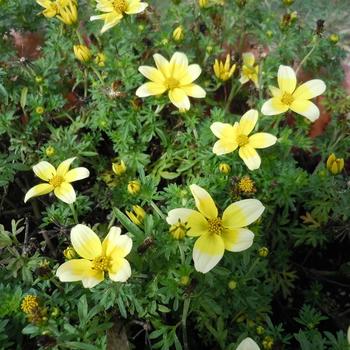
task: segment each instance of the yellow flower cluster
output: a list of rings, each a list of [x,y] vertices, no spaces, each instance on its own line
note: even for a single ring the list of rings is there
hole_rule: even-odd
[[[64,23],[68,25],[71,25],[77,22],[78,15],[77,6],[77,0],[57,0],[53,1],[47,0],[37,0],[37,3],[45,9],[42,12],[43,15],[48,18],[56,17],[57,18]]]

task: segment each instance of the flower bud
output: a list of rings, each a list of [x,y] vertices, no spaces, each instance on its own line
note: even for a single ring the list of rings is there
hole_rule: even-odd
[[[106,57],[104,53],[101,52],[97,54],[94,61],[98,66],[103,67],[105,66]]]
[[[43,106],[38,106],[37,108],[36,106],[35,112],[40,115],[42,115],[43,114],[45,110]]]
[[[259,247],[258,253],[260,257],[267,257],[269,253],[269,249],[266,247],[261,247],[260,249]]]
[[[219,171],[224,174],[226,174],[230,173],[231,169],[230,165],[226,163],[220,163],[219,166]]]
[[[174,40],[177,42],[182,41],[184,38],[184,30],[183,26],[179,25],[181,26],[179,26],[174,30],[172,35]]]
[[[133,212],[126,211],[127,216],[128,216],[133,223],[140,226],[142,223],[146,214],[142,207],[138,206],[139,205],[135,205],[131,208],[133,208]]]
[[[139,192],[141,188],[141,184],[140,181],[136,180],[132,180],[134,181],[129,181],[128,184],[127,189],[130,194],[135,194]]]
[[[127,168],[123,160],[122,160],[118,163],[112,163],[112,169],[114,173],[118,176],[119,176],[125,173],[127,169]]]
[[[179,283],[183,286],[188,286],[190,282],[190,280],[191,280],[189,276],[185,275],[186,276],[181,276]]]
[[[83,45],[74,45],[73,47],[75,56],[77,59],[83,63],[87,63],[91,58],[91,52],[89,48],[87,46]]]
[[[264,327],[260,326],[257,326],[256,331],[258,335],[260,335],[264,334],[265,330]]]
[[[344,159],[342,158],[336,158],[335,154],[333,153],[328,157],[326,165],[328,170],[334,175],[336,175],[340,173],[343,170],[344,166]]]
[[[329,37],[329,41],[330,41],[335,44],[338,43],[339,39],[340,39],[338,34],[331,34]]]
[[[50,146],[48,147],[47,147],[45,151],[46,155],[46,156],[50,157],[54,155],[55,154],[55,150],[54,147]]]
[[[64,251],[63,253],[66,259],[69,260],[73,259],[77,257],[77,253],[76,252],[72,246],[68,246]]]
[[[208,6],[209,1],[207,0],[198,0],[199,7],[203,8],[207,6]]]
[[[39,306],[39,300],[37,296],[33,295],[26,295],[23,299],[23,300],[21,304],[21,308],[24,313],[29,314],[33,313]]]
[[[294,0],[282,0],[282,1],[285,6],[289,6],[293,4],[294,2]]]
[[[237,286],[237,282],[233,280],[230,280],[228,284],[228,288],[232,290],[234,290]]]
[[[174,239],[180,240],[184,238],[188,229],[187,230],[186,224],[182,222],[178,222],[178,223],[171,225],[170,230],[169,230]]]
[[[60,8],[59,13],[57,16],[57,18],[67,25],[71,25],[77,22],[78,15],[76,3],[74,0],[70,0],[67,6]]]

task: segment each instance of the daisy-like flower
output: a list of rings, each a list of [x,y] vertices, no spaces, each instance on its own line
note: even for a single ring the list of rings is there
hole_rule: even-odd
[[[170,62],[159,54],[153,55],[157,68],[146,66],[139,66],[139,72],[151,81],[144,84],[137,89],[136,94],[139,97],[145,97],[155,95],[160,95],[167,91],[170,100],[175,106],[181,110],[190,110],[190,101],[188,97],[203,98],[206,96],[206,92],[199,85],[192,83],[198,78],[201,73],[201,67],[197,64],[188,65],[188,60],[185,54],[180,52],[175,52],[170,61]]]
[[[231,66],[230,56],[231,55],[227,54],[225,62],[215,59],[215,62],[213,67],[215,75],[217,78],[223,81],[228,81],[226,80],[230,79],[234,72],[236,67],[235,63]]]
[[[250,170],[254,170],[259,168],[262,160],[256,151],[256,149],[269,147],[276,143],[277,139],[274,135],[262,132],[253,134],[254,135],[249,136],[256,124],[258,119],[258,110],[251,109],[242,116],[238,124],[238,121],[233,125],[227,123],[215,122],[210,127],[215,136],[220,139],[214,144],[213,153],[220,155],[230,153],[239,148],[239,156]]]
[[[225,249],[232,252],[239,252],[248,249],[253,243],[254,234],[245,227],[259,218],[265,209],[261,202],[255,199],[247,199],[239,201],[228,206],[223,213],[222,218],[218,217],[218,210],[213,200],[207,191],[197,185],[191,185],[190,188],[196,204],[198,211],[184,208],[179,208],[171,210],[168,214],[167,223],[171,225],[175,225],[181,223],[186,225],[187,230],[186,235],[194,237],[199,237],[194,245],[193,252],[193,257],[195,269],[200,272],[206,273],[216,266],[223,256]]]
[[[259,88],[258,76],[259,72],[259,67],[258,65],[254,65],[255,63],[255,58],[253,54],[253,53],[248,52],[242,54],[243,63],[241,71],[241,77],[239,81],[240,81],[242,85],[251,80],[255,84],[256,88]]]
[[[79,224],[72,228],[70,237],[73,248],[82,259],[72,259],[62,264],[56,271],[56,276],[63,282],[69,282],[82,281],[84,288],[91,288],[103,281],[105,272],[108,272],[110,279],[117,282],[125,282],[131,276],[131,270],[129,262],[125,258],[130,252],[132,248],[132,239],[126,235],[121,235],[121,229],[118,227],[112,227],[102,243],[97,235],[89,227]]]
[[[312,122],[319,118],[320,113],[318,107],[309,100],[322,94],[326,89],[326,85],[322,80],[316,79],[311,80],[303,84],[296,88],[297,82],[296,75],[294,71],[291,67],[280,65],[278,72],[278,81],[279,89],[270,85],[270,90],[273,96],[274,97],[265,102],[262,108],[262,113],[265,115],[275,115],[283,113],[290,109],[295,112],[307,118]]]
[[[76,194],[71,183],[75,181],[81,180],[89,176],[89,170],[84,167],[80,167],[69,170],[71,163],[76,159],[75,158],[70,158],[62,162],[57,169],[47,161],[42,161],[33,167],[34,174],[46,182],[33,187],[26,193],[24,202],[27,202],[30,198],[47,194],[53,191],[56,197],[57,197],[64,202],[70,204],[76,200]]]
[[[257,344],[253,339],[248,337],[249,338],[245,338],[238,346],[236,350],[260,350],[260,348]]]
[[[139,0],[97,0],[97,10],[104,12],[103,14],[90,17],[90,21],[99,20],[104,20],[104,24],[101,30],[101,34],[118,24],[125,14],[129,15],[136,14],[143,12],[148,6],[147,2],[142,2]]]

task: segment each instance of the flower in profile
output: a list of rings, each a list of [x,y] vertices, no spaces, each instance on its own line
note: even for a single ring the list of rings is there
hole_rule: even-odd
[[[42,13],[45,17],[50,18],[55,17],[59,12],[62,7],[67,5],[69,0],[58,0],[54,1],[46,0],[37,0],[36,2],[45,9],[42,12]]]
[[[112,163],[112,169],[114,173],[118,176],[119,176],[125,173],[127,169],[127,168],[124,161],[122,160],[118,163]]]
[[[335,154],[333,152],[328,158],[326,164],[328,170],[334,175],[341,173],[344,167],[344,159],[342,158],[336,158]]]
[[[90,17],[90,21],[99,20],[104,20],[104,24],[101,30],[101,34],[118,24],[125,14],[129,15],[136,14],[143,12],[148,6],[147,2],[142,2],[139,0],[97,0],[97,4],[96,9],[104,13],[103,14]]]
[[[296,75],[294,71],[291,67],[280,65],[278,72],[278,82],[279,88],[272,86],[269,87],[273,97],[264,103],[261,110],[264,115],[275,115],[283,113],[290,109],[295,112],[307,118],[312,122],[319,118],[320,112],[317,106],[310,101],[309,100],[322,94],[326,89],[326,85],[322,80],[314,79],[304,83],[296,88],[297,82]]]
[[[169,231],[173,238],[177,240],[179,240],[183,239],[186,235],[186,233],[188,230],[185,223],[181,222],[179,219],[177,223],[171,225]]]
[[[274,135],[262,132],[248,136],[254,128],[258,119],[258,110],[251,109],[242,116],[238,124],[238,121],[233,125],[227,123],[215,122],[210,127],[215,136],[220,139],[214,144],[213,151],[215,154],[220,155],[230,153],[239,148],[239,155],[249,169],[254,170],[259,168],[262,160],[256,151],[257,148],[265,148],[271,146],[276,143],[277,139]]]
[[[130,194],[136,194],[140,191],[141,187],[141,184],[139,180],[131,180],[133,181],[129,181],[128,184],[127,189]]]
[[[171,210],[168,214],[167,223],[171,225],[175,225],[181,223],[185,225],[187,230],[186,235],[194,237],[199,237],[195,243],[193,250],[193,257],[195,269],[200,272],[205,273],[209,271],[216,266],[223,256],[225,249],[232,252],[239,252],[248,249],[253,243],[254,234],[245,227],[259,218],[265,209],[261,202],[255,199],[247,199],[239,201],[228,206],[223,213],[222,218],[218,217],[218,210],[213,200],[207,191],[200,187],[193,184],[190,188],[196,204],[198,211],[184,208],[179,208]]]
[[[170,100],[178,109],[189,110],[190,108],[190,101],[188,97],[203,98],[206,96],[206,92],[199,85],[192,83],[198,78],[201,73],[201,67],[197,64],[188,65],[188,60],[186,54],[179,52],[173,54],[170,62],[159,54],[153,55],[157,68],[146,66],[139,66],[139,72],[151,81],[142,85],[137,89],[136,94],[139,97],[145,97],[155,95],[160,95],[167,91]]]
[[[254,65],[255,63],[255,58],[252,52],[247,52],[242,54],[243,63],[241,71],[241,77],[239,81],[240,81],[242,85],[251,80],[255,84],[256,88],[259,88],[258,76],[259,72],[259,67],[258,65]]]
[[[260,348],[254,340],[248,337],[247,337],[239,344],[236,350],[260,350]]]
[[[181,26],[179,26],[174,30],[172,35],[174,40],[178,42],[183,40],[184,38],[184,30],[183,26],[179,25]]]
[[[127,216],[128,216],[133,223],[140,226],[142,223],[145,217],[146,213],[143,208],[137,205],[132,205],[133,211],[126,211]]]
[[[74,169],[69,170],[71,163],[76,159],[75,158],[70,158],[62,162],[57,169],[47,161],[42,161],[33,167],[34,174],[46,182],[33,187],[26,193],[24,202],[27,202],[30,198],[47,194],[53,191],[56,197],[57,197],[64,202],[70,204],[76,200],[76,194],[71,183],[75,181],[81,180],[89,176],[89,170],[83,167],[79,167]]]
[[[71,25],[77,22],[78,17],[78,13],[77,9],[76,2],[71,0],[71,1],[68,2],[67,6],[62,7],[56,17],[61,21],[67,25]]]
[[[59,20],[68,25],[74,24],[77,20],[77,2],[74,0],[58,0],[54,1],[46,0],[36,0],[37,3],[45,9],[41,12],[45,17],[50,18],[57,16]]]
[[[87,46],[78,44],[80,45],[74,45],[73,48],[76,59],[83,63],[87,63],[91,58],[91,52],[89,48]]]
[[[217,78],[223,81],[230,79],[234,72],[236,67],[236,63],[231,66],[231,62],[230,61],[231,59],[229,54],[227,54],[225,62],[215,59],[215,62],[213,67],[215,75]]]
[[[108,272],[110,279],[117,282],[125,282],[131,276],[131,269],[129,263],[125,258],[130,252],[132,247],[132,239],[126,235],[121,235],[121,229],[118,227],[111,227],[108,234],[105,238],[102,243],[99,237],[89,227],[79,224],[72,228],[70,237],[73,248],[82,259],[72,259],[60,265],[56,272],[56,276],[63,282],[67,282],[82,281],[84,288],[92,288],[104,280],[105,272]]]

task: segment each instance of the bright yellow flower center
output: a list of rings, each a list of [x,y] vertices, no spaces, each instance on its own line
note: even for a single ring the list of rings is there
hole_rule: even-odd
[[[166,85],[168,89],[173,89],[178,87],[179,85],[179,81],[176,79],[172,77],[170,77],[166,79],[165,84]]]
[[[93,261],[93,269],[101,271],[108,271],[110,267],[111,263],[111,258],[106,256],[102,256],[95,258]]]
[[[249,143],[249,137],[245,135],[238,135],[236,140],[239,147],[242,147]]]
[[[289,106],[290,105],[291,105],[294,100],[293,96],[292,95],[292,94],[285,92],[282,97],[281,100],[282,103]]]
[[[55,188],[58,187],[64,182],[64,178],[62,176],[56,175],[48,182]]]
[[[219,235],[221,234],[223,230],[222,221],[220,218],[215,218],[213,219],[209,219],[208,222],[208,229],[210,234],[215,234]]]
[[[126,0],[115,0],[113,1],[113,5],[115,9],[115,10],[121,13],[125,12],[128,8],[128,5]]]
[[[24,297],[24,298],[21,305],[21,308],[24,313],[29,314],[36,310],[37,309],[39,305],[37,296],[32,295],[28,295]]]
[[[244,176],[239,182],[238,185],[239,189],[241,192],[250,193],[254,190],[254,184],[253,180],[251,180],[248,176]]]

